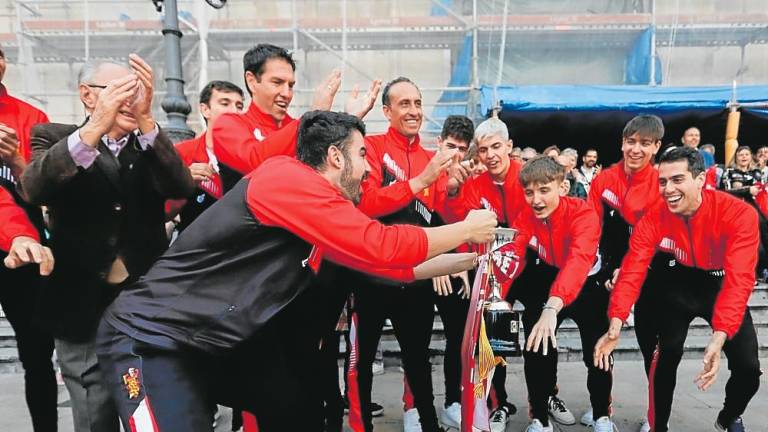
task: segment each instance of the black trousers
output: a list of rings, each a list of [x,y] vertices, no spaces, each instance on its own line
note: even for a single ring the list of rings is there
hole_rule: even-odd
[[[118,331],[102,321],[98,337],[98,355],[105,382],[115,402],[125,430],[143,430],[139,426],[153,427],[164,432],[210,432],[212,428],[209,406],[212,399],[221,404],[239,407],[257,416],[260,431],[269,432],[290,430],[323,431],[321,413],[316,404],[308,404],[307,400],[318,400],[317,387],[311,379],[316,370],[312,364],[317,358],[297,358],[290,346],[291,342],[275,335],[263,336],[257,339],[263,355],[257,358],[236,349],[223,358],[198,351],[180,349],[169,350],[136,340]],[[258,343],[255,337],[248,348],[250,352]]]
[[[679,363],[683,355],[684,346],[690,324],[694,318],[701,317],[711,324],[714,306],[722,284],[722,276],[716,273],[688,267],[676,263],[672,265],[653,267],[655,285],[645,300],[645,314],[655,316],[657,321],[655,331],[658,337],[658,357],[649,380],[652,387],[649,392],[653,399],[653,410],[649,416],[656,432],[666,432],[671,411]],[[758,343],[750,312],[746,310],[741,326],[735,336],[725,343],[723,350],[728,360],[728,367],[731,373],[725,387],[725,400],[717,421],[726,426],[743,413],[751,399],[757,392],[761,373],[758,355]],[[675,261],[670,257],[667,261],[671,264]]]
[[[35,432],[48,432],[57,430],[57,387],[52,360],[54,347],[53,338],[38,321],[37,305],[39,300],[41,279],[39,275],[37,266],[28,266],[13,270],[8,269],[1,263],[6,254],[0,254],[0,304],[15,333],[19,358],[24,369],[25,389],[25,396]]]
[[[444,372],[445,398],[444,404],[446,408],[454,402],[460,403],[461,391],[461,347],[463,339],[463,331],[469,307],[469,300],[462,297],[456,293],[462,286],[462,280],[451,278],[453,293],[447,296],[440,296],[434,293],[434,301],[443,324],[446,344],[443,367]]]
[[[355,281],[352,322],[350,336],[352,349],[348,375],[348,394],[350,406],[350,426],[355,430],[372,431],[373,427],[370,409],[372,382],[372,366],[385,319],[389,318],[393,325],[396,337],[400,345],[404,371],[414,397],[414,404],[419,413],[423,432],[438,431],[437,419],[432,388],[431,367],[429,356],[429,346],[434,318],[433,288],[430,281],[420,281],[402,286],[380,285],[371,284],[370,279]]]
[[[339,388],[339,371],[338,366],[340,339],[340,333],[335,329],[350,294],[349,280],[344,278],[350,271],[325,262],[318,281],[319,292],[323,292],[317,300],[326,310],[320,314],[320,322],[318,326],[321,332],[319,357],[320,361],[320,374],[318,378],[321,388],[324,412],[323,414],[326,432],[341,432],[343,428],[344,404],[344,398]]]
[[[564,319],[571,318],[578,326],[582,347],[582,359],[588,370],[587,385],[595,419],[610,415],[610,407],[612,384],[612,372],[599,369],[593,365],[593,353],[596,342],[608,329],[607,309],[609,293],[599,285],[597,277],[588,277],[577,299],[558,314],[558,328]],[[530,331],[539,319],[544,305],[549,297],[549,288],[560,270],[530,256],[526,267],[506,297],[511,304],[517,298],[525,307],[522,318],[526,339]],[[541,346],[538,353],[523,351],[524,369],[530,409],[530,416],[540,420],[544,426],[548,425],[548,399],[553,393],[557,383],[557,351],[550,342],[547,355],[543,356]],[[506,368],[499,368],[494,376],[493,383],[500,406],[506,402],[506,392],[503,387],[506,379]]]

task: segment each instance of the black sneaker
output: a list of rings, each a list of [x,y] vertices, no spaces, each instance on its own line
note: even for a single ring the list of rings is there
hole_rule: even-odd
[[[730,425],[727,428],[723,426],[716,420],[715,425],[716,430],[720,431],[735,432],[747,432],[743,424],[743,421],[741,417],[737,417],[736,419],[732,421]]]
[[[371,402],[370,407],[371,417],[379,417],[383,415],[384,409],[381,405],[375,402]],[[344,413],[345,415],[349,413],[349,402],[345,398],[344,403]]]
[[[370,407],[371,416],[374,417],[379,417],[383,415],[384,409],[381,405],[375,402],[371,402]]]

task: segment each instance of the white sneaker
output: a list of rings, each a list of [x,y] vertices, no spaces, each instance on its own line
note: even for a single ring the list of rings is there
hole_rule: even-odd
[[[604,416],[597,419],[594,423],[594,432],[618,432],[618,428],[616,426],[608,416]]]
[[[454,402],[446,408],[442,408],[440,412],[440,420],[441,424],[447,428],[452,428],[459,429],[461,425],[461,406],[458,402]]]
[[[644,419],[644,421],[642,425],[639,430],[639,432],[650,432],[651,429],[649,423],[647,419]]]
[[[403,419],[403,424],[404,432],[420,432],[422,431],[419,414],[416,408],[412,408],[404,412]]]
[[[541,422],[541,421],[537,419],[533,419],[526,429],[525,432],[553,432],[553,428],[551,424],[550,425],[545,427]]]
[[[585,426],[592,427],[594,424],[593,413],[593,409],[591,408],[580,418],[580,423]]]
[[[509,414],[505,408],[501,407],[492,412],[490,415],[490,432],[504,432],[509,421]]]
[[[568,409],[565,404],[564,401],[556,396],[550,396],[548,402],[548,407],[549,415],[557,422],[564,425],[572,425],[576,423],[575,417],[573,415]]]

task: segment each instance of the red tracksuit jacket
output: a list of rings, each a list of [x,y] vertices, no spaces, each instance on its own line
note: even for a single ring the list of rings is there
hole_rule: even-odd
[[[623,167],[623,160],[603,171],[593,180],[588,198],[588,201],[596,211],[601,224],[602,233],[599,248],[604,272],[601,281],[612,278],[612,273],[614,269],[618,268],[628,248],[630,232],[632,228],[652,205],[659,200],[658,183],[658,172],[651,164],[631,175],[626,174]]]
[[[146,342],[173,348],[185,346],[214,353],[234,347],[258,331],[303,292],[313,286],[318,265],[324,257],[354,269],[397,280],[413,281],[413,268],[426,259],[428,254],[428,238],[423,228],[407,225],[385,225],[364,215],[329,182],[310,167],[291,157],[274,157],[240,182],[214,206],[200,216],[199,223],[192,224],[156,262],[143,278],[120,295],[105,312],[105,319],[120,330]]]
[[[20,143],[20,152],[25,161],[29,162],[31,155],[30,139],[32,127],[40,123],[48,123],[49,120],[45,113],[31,105],[8,94],[4,85],[0,84],[0,122],[15,130]]]
[[[210,158],[206,149],[206,134],[205,133],[193,139],[180,142],[175,145],[175,148],[185,165],[188,166],[194,163],[210,163]],[[212,179],[201,183],[198,188],[217,199],[223,195],[221,176],[216,172]]]
[[[358,208],[365,214],[375,218],[381,218],[388,223],[397,222],[428,226],[438,224],[432,219],[436,211],[444,218],[444,204],[447,176],[443,175],[430,186],[414,195],[408,182],[422,172],[435,153],[426,150],[420,144],[418,134],[412,143],[393,128],[389,128],[387,133],[365,137],[366,149],[367,153],[366,157],[371,169],[367,178],[363,184],[363,193]]]
[[[33,238],[39,241],[38,233],[29,220],[25,212],[22,208],[18,207],[13,198],[4,188],[0,187],[0,250],[5,251],[9,250],[13,239],[20,236],[25,236]]]
[[[644,214],[647,209],[659,199],[658,186],[658,171],[650,164],[633,175],[627,175],[623,169],[623,160],[602,171],[593,181],[590,190],[588,200],[596,211],[600,220],[604,220],[605,206],[618,212],[627,224],[634,226]]]
[[[623,261],[617,283],[612,293],[608,312],[609,316],[626,320],[631,307],[637,300],[650,263],[656,252],[661,251],[673,254],[680,264],[704,270],[725,270],[721,289],[714,306],[712,326],[715,331],[724,331],[730,339],[739,329],[755,282],[755,271],[759,239],[757,214],[754,208],[740,200],[720,191],[704,190],[702,205],[693,216],[687,219],[672,214],[664,201],[660,201],[652,207],[635,227],[630,240],[630,248]]]
[[[526,247],[531,248],[545,263],[560,269],[550,289],[550,296],[559,297],[566,306],[574,301],[579,294],[595,261],[600,234],[600,224],[597,215],[590,205],[581,199],[570,197],[561,197],[559,205],[549,217],[543,220],[536,218],[531,208],[527,204],[514,221],[514,227],[519,231],[513,243],[514,253],[522,259],[526,257]]]
[[[255,169],[259,164],[271,156],[283,155],[296,156],[296,134],[299,122],[287,115],[279,127],[272,116],[261,111],[255,104],[251,103],[247,112],[242,114],[228,113],[223,115],[218,118],[212,128],[212,136],[215,155],[219,163],[224,185],[225,192],[229,190],[239,178]],[[288,139],[281,137],[267,141],[276,132],[288,128]]]
[[[523,189],[519,181],[519,175],[521,167],[519,162],[512,160],[503,185],[495,183],[490,174],[486,172],[476,177],[468,179],[455,197],[446,199],[446,207],[452,221],[464,219],[470,210],[483,208],[493,211],[496,215],[500,226],[512,226],[514,221],[523,208],[527,207],[524,198]]]

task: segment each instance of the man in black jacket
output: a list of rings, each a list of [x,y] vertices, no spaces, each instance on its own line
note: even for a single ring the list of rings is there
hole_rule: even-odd
[[[169,198],[182,198],[190,195],[195,188],[192,178],[167,137],[158,127],[152,116],[152,70],[140,57],[131,54],[128,66],[105,61],[86,63],[79,76],[79,95],[90,118],[82,125],[47,124],[33,128],[32,146],[33,156],[21,179],[24,194],[31,203],[48,207],[50,215],[51,248],[58,261],[45,294],[46,317],[51,321],[60,365],[72,401],[75,431],[119,431],[117,415],[113,404],[103,386],[94,348],[95,331],[102,314],[123,286],[138,279],[167,247],[164,229],[164,201]]]

